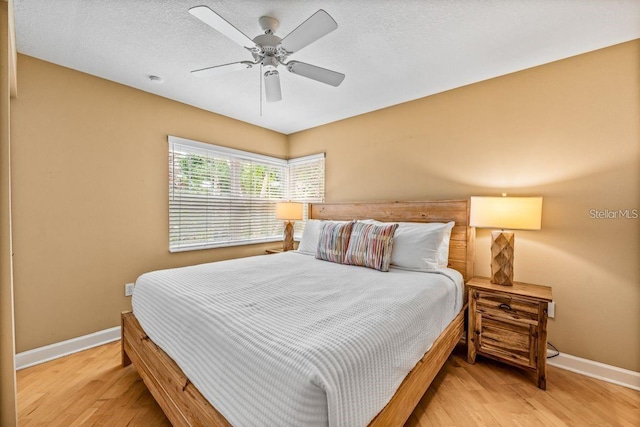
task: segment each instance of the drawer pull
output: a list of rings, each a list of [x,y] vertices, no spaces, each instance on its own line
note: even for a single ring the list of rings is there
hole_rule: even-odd
[[[498,308],[505,310],[511,311],[512,309],[510,305],[505,303],[503,303],[499,305]]]

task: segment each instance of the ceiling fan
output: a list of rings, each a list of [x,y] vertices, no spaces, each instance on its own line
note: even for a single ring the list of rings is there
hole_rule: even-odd
[[[288,57],[310,44],[336,29],[338,25],[328,13],[321,9],[314,14],[282,39],[274,34],[279,26],[279,21],[273,17],[263,16],[259,18],[259,24],[265,33],[256,37],[252,40],[207,6],[197,6],[189,9],[189,13],[230,39],[249,50],[255,61],[242,61],[195,70],[190,73],[194,75],[207,77],[237,70],[247,69],[259,64],[265,68],[264,77],[265,93],[267,102],[276,102],[282,99],[278,65],[284,65],[289,72],[336,87],[340,85],[345,78],[344,74],[309,64],[297,61],[287,61]]]

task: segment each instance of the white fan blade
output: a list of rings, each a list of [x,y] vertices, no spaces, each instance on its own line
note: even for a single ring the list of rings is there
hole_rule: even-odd
[[[280,46],[289,53],[293,53],[298,51],[336,29],[338,25],[328,13],[321,9],[313,15],[290,33],[282,40]]]
[[[345,78],[344,74],[298,61],[291,61],[286,64],[287,68],[291,73],[299,75],[336,87],[340,85]]]
[[[200,77],[208,77],[225,74],[235,71],[252,68],[253,63],[246,61],[239,62],[226,64],[191,71],[191,74]]]
[[[223,18],[208,7],[206,6],[197,6],[189,9],[189,13],[214,29],[240,45],[250,49],[254,48],[259,49],[255,42]]]
[[[265,90],[266,98],[266,102],[277,102],[282,99],[280,82],[279,75],[278,71],[272,70],[264,73]]]

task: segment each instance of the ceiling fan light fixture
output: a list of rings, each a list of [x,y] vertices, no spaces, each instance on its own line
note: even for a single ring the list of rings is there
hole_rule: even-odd
[[[261,64],[265,67],[271,67],[276,68],[279,64],[278,60],[273,56],[266,56],[262,59]]]
[[[268,102],[277,102],[282,100],[281,88],[280,84],[279,73],[277,70],[271,70],[264,73],[265,90],[266,100]]]

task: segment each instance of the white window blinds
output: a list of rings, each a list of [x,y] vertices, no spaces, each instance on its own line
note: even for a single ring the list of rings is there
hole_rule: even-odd
[[[289,160],[288,165],[289,178],[290,182],[288,195],[290,199],[300,202],[323,202],[325,191],[324,185],[325,171],[324,153],[313,155]]]
[[[325,155],[323,153],[289,160],[289,167],[288,171],[289,175],[288,198],[295,201],[303,202],[303,222],[297,221],[294,226],[294,232],[296,237],[300,237],[304,228],[305,222],[308,218],[308,211],[309,203],[318,202],[324,202],[325,190]]]
[[[318,191],[322,192],[320,198],[324,200],[324,155],[307,157],[289,161],[170,136],[169,141],[169,236],[171,252],[282,240],[283,222],[276,219],[275,208],[277,202],[287,199],[299,201],[309,193],[318,200]],[[321,182],[309,172],[305,172],[305,158],[309,163],[313,158],[316,162],[321,158]],[[290,168],[295,164],[300,172],[292,173]],[[300,200],[293,194],[300,194]],[[314,170],[320,171],[317,165]]]

